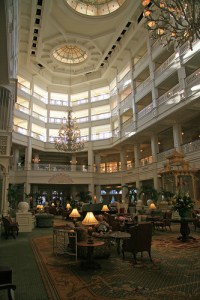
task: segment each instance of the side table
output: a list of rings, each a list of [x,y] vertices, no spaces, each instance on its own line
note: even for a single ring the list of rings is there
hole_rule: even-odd
[[[110,237],[115,239],[116,240],[117,248],[117,252],[119,256],[120,252],[121,240],[130,238],[131,236],[131,234],[126,232],[117,231],[115,232],[110,233],[109,237],[110,235]]]
[[[87,255],[86,260],[81,262],[81,268],[86,269],[97,269],[101,268],[101,265],[97,262],[94,260],[93,253],[95,247],[99,247],[104,245],[105,243],[106,242],[94,240],[94,242],[90,244],[89,245],[87,241],[81,241],[77,243],[77,246],[80,247],[87,247]]]

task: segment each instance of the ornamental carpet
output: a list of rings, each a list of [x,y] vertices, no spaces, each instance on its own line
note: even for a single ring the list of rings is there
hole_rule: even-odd
[[[190,240],[187,244],[176,239],[180,234],[177,226],[173,226],[172,231],[155,231],[153,236],[152,247],[152,253],[153,263],[150,262],[148,255],[144,253],[142,258],[138,253],[138,262],[135,266],[133,262],[133,257],[131,253],[125,253],[125,260],[123,260],[122,255],[117,255],[115,245],[111,245],[111,254],[109,258],[96,260],[101,263],[101,269],[93,270],[83,270],[80,266],[80,259],[76,262],[74,256],[60,255],[53,254],[52,241],[52,236],[36,237],[31,240],[32,248],[50,299],[57,300],[108,300],[112,299],[119,300],[158,300],[183,300],[187,299],[194,300],[200,299],[200,233],[191,230],[191,234],[197,240]]]

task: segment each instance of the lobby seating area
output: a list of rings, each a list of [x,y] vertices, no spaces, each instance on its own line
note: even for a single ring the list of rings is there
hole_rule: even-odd
[[[171,230],[161,230],[153,229],[152,221],[136,223],[135,214],[133,219],[134,225],[128,228],[128,230],[124,227],[120,227],[122,231],[113,231],[112,227],[108,224],[108,229],[104,232],[102,227],[95,225],[93,235],[94,239],[106,243],[100,247],[94,247],[93,258],[101,265],[101,269],[95,270],[80,271],[84,274],[98,274],[100,270],[104,272],[106,262],[110,263],[116,258],[122,269],[126,268],[128,261],[132,267],[137,266],[135,270],[136,275],[144,261],[149,267],[148,274],[151,268],[155,268],[157,263],[158,255],[157,251],[155,247],[155,242],[160,241],[161,245],[164,243],[168,244],[172,239],[180,250],[192,246],[193,241],[186,243],[176,239],[180,233],[180,223],[171,222]],[[57,265],[65,263],[70,266],[71,264],[77,267],[79,270],[80,262],[87,260],[87,247],[77,247],[77,259],[74,255],[76,242],[87,241],[88,235],[88,227],[82,225],[82,220],[77,221],[76,228],[71,220],[63,220],[61,216],[55,216],[53,220],[53,227],[36,227],[31,233],[21,233],[16,240],[12,239],[6,240],[2,237],[0,249],[2,251],[2,245],[8,247],[8,254],[10,250],[10,242],[19,254],[20,247],[24,247],[24,238],[26,235],[26,244],[31,239],[39,236],[42,242],[42,237],[48,237],[50,244],[50,257],[47,261],[49,262],[53,260]],[[12,265],[14,277],[13,281],[16,285],[16,295],[18,295],[16,299],[25,300],[24,296],[18,296],[21,295],[27,295],[27,292],[23,292],[24,285],[19,284],[19,278],[24,279],[26,272],[25,270],[22,275],[19,267],[16,267],[16,262],[14,262],[4,253],[5,263]],[[68,245],[68,251],[62,247],[63,239],[56,234],[57,246],[53,240],[53,233],[55,229],[66,232],[72,230],[77,234],[77,239],[69,236],[65,241]],[[130,223],[130,215],[116,215],[112,217],[117,223],[122,224],[127,218]],[[120,248],[120,252],[116,251],[118,244],[117,239],[113,237],[115,232],[117,237],[121,233],[130,234],[130,238],[122,238],[119,244]],[[190,225],[191,235],[198,240],[200,231],[196,231],[192,223]],[[47,300],[48,298],[44,289],[40,286],[40,291],[43,295],[41,299]],[[25,260],[28,259],[30,263],[30,257],[35,255],[31,252],[28,257],[24,256],[22,265],[26,265]],[[34,266],[34,268],[31,276],[41,278]],[[32,257],[29,272],[32,270],[34,260]],[[31,285],[34,289],[34,283],[32,280]],[[99,225],[102,221],[102,213],[101,215]],[[37,299],[30,296],[30,300]],[[44,257],[49,254],[44,252]],[[167,268],[165,264],[161,268]],[[108,223],[105,219],[103,224]],[[34,290],[33,297],[36,294]],[[164,250],[163,255],[166,254]],[[0,263],[2,264],[1,258]]]

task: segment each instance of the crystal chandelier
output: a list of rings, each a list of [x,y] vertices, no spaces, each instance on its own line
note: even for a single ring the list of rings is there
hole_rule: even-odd
[[[68,116],[67,120],[66,118],[63,119],[63,123],[60,128],[58,133],[59,137],[55,138],[54,142],[55,144],[55,148],[60,151],[71,152],[75,152],[80,151],[84,149],[84,140],[81,140],[80,130],[76,124],[76,118],[72,119],[72,112],[70,109],[68,112]]]
[[[155,39],[160,39],[163,46],[173,43],[176,47],[187,41],[189,42],[190,48],[192,51],[192,44],[195,39],[200,39],[200,0],[141,0],[142,4],[144,7],[144,16],[147,20],[147,29],[151,32],[151,36]]]

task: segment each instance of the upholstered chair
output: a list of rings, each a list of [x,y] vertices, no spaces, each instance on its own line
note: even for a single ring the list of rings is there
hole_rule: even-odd
[[[122,249],[123,258],[125,258],[125,252],[129,252],[133,253],[135,263],[137,263],[137,261],[136,256],[139,251],[141,254],[146,251],[149,255],[150,260],[152,261],[151,252],[152,232],[152,223],[148,222],[144,222],[146,223],[140,223],[132,227],[130,227],[129,232],[131,234],[131,238],[129,239],[123,240]]]
[[[9,216],[6,216],[2,218],[2,220],[4,228],[5,237],[7,240],[9,236],[13,236],[11,237],[15,238],[15,232],[18,235],[19,230],[19,226],[17,222],[13,222]]]
[[[160,227],[163,231],[164,229],[167,230],[167,226],[171,231],[171,223],[172,215],[172,211],[167,211],[163,214],[163,218],[159,220],[154,222],[154,224],[155,228],[159,229]]]

